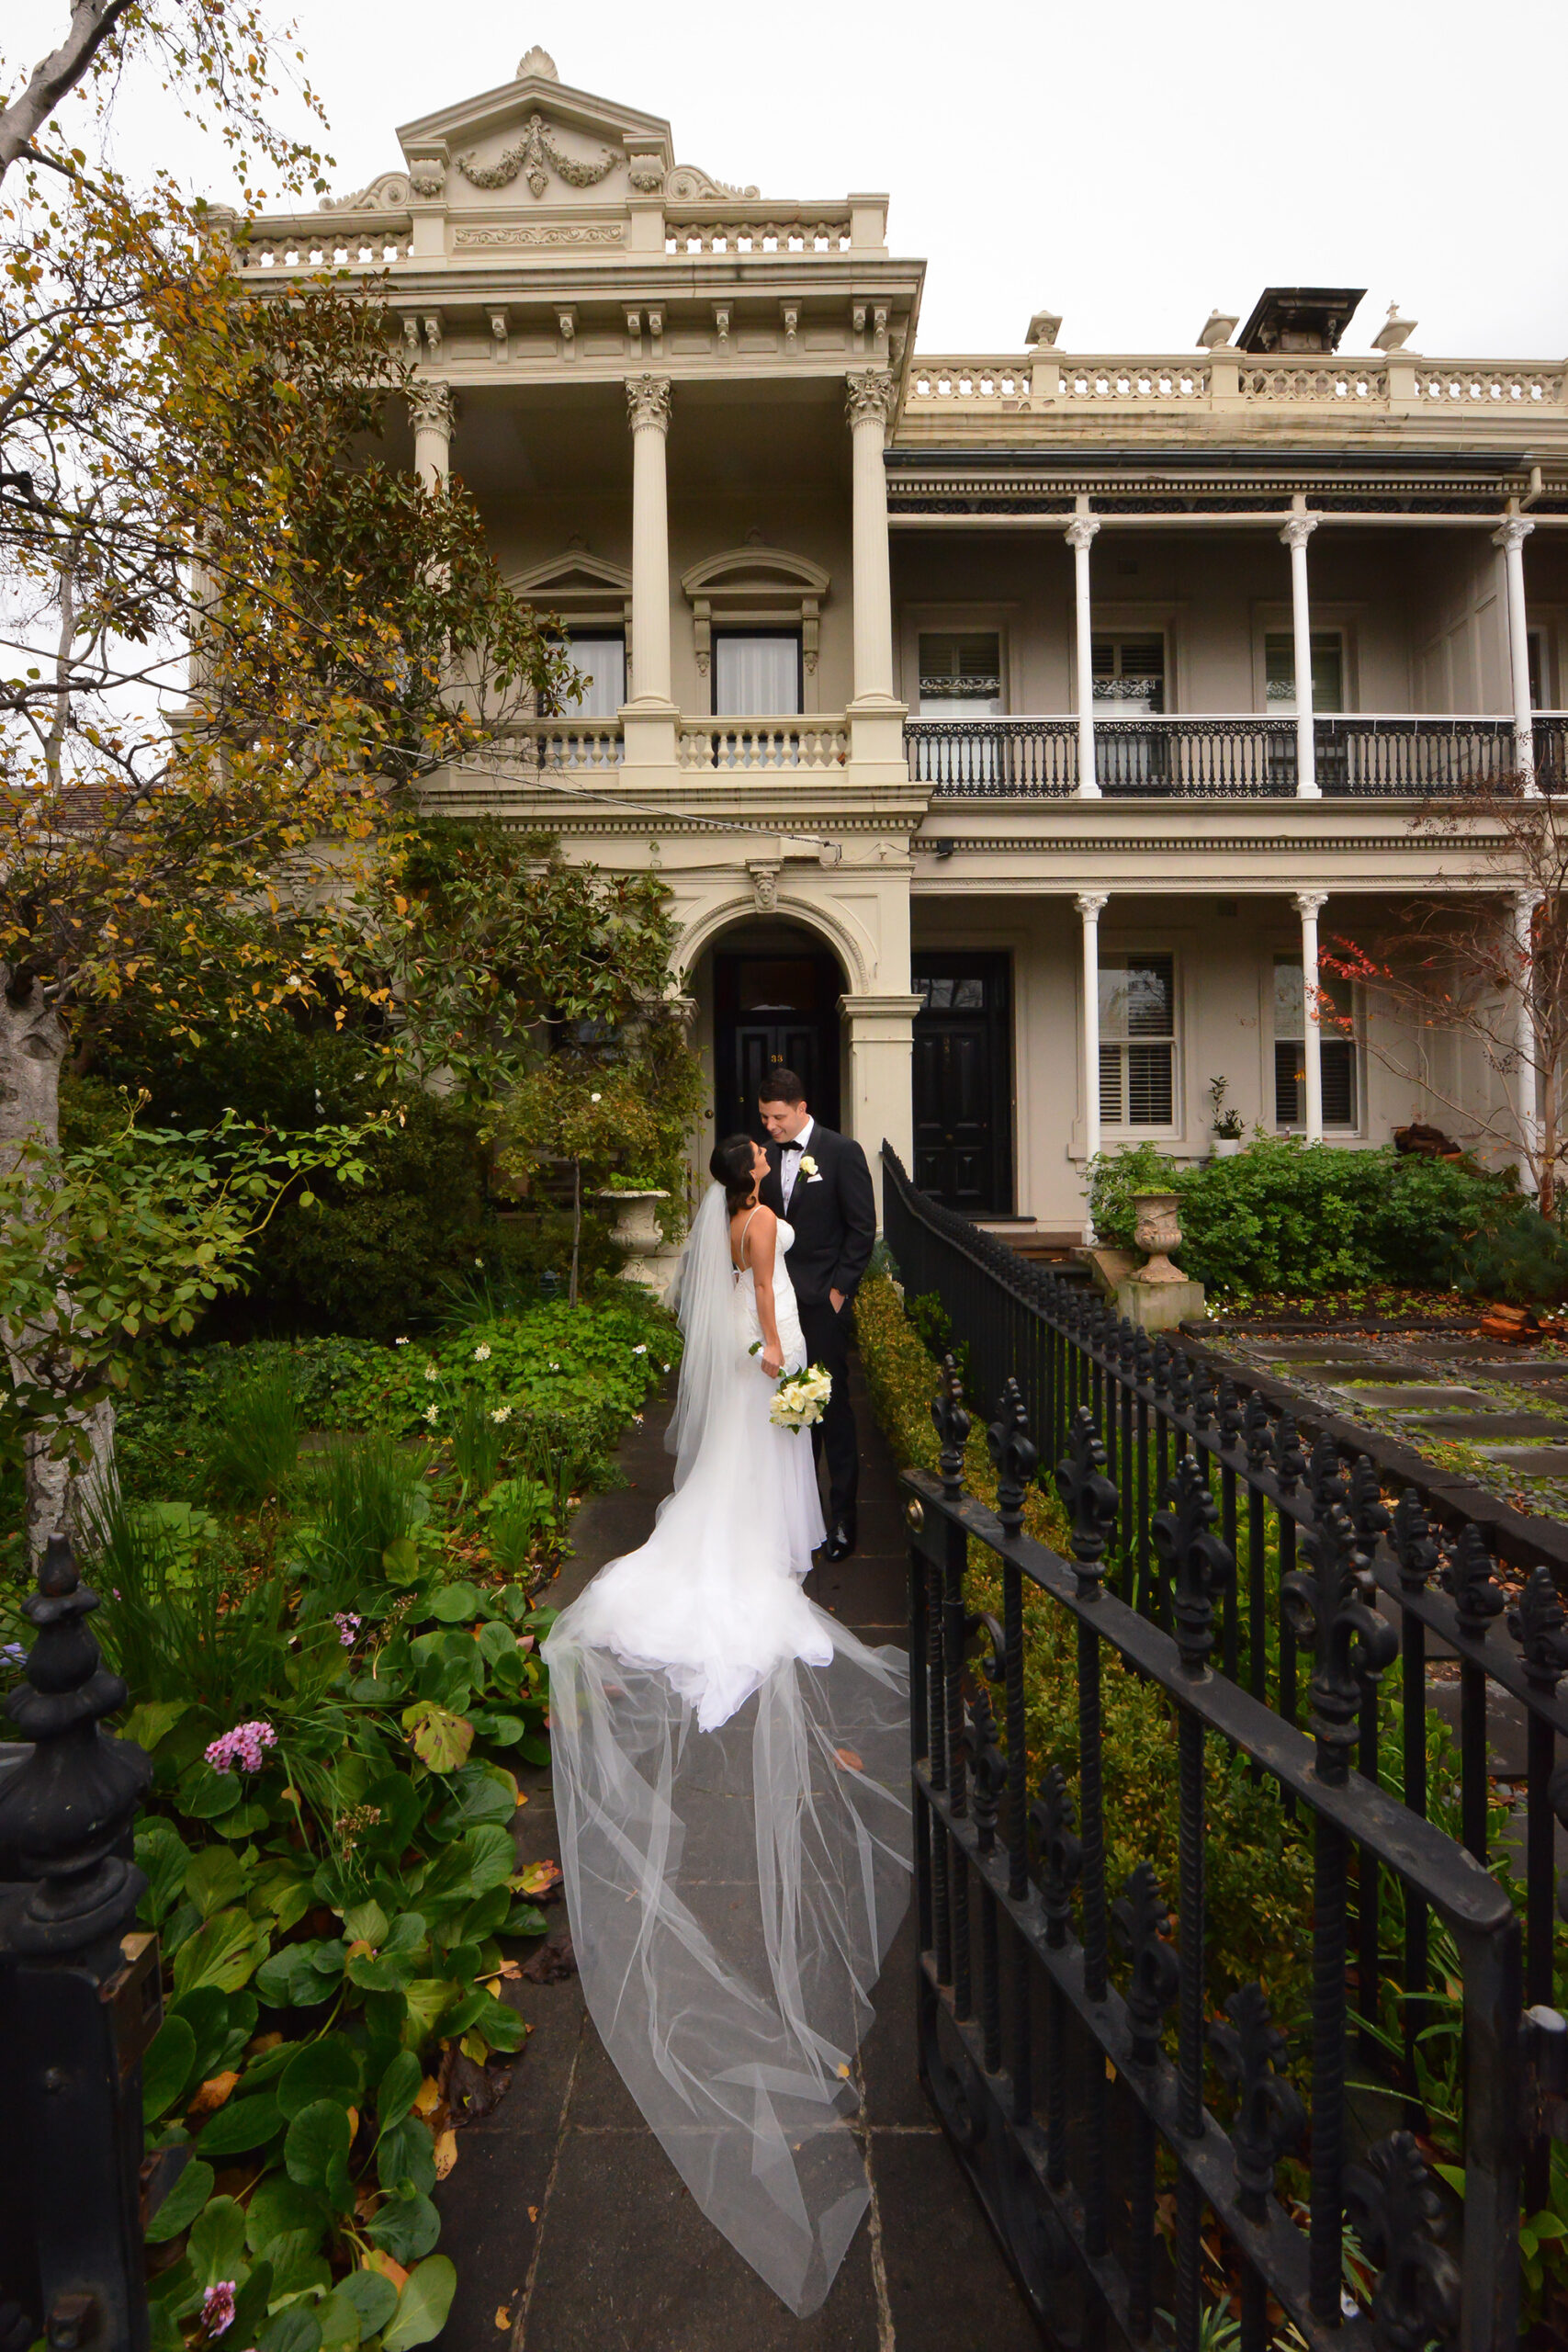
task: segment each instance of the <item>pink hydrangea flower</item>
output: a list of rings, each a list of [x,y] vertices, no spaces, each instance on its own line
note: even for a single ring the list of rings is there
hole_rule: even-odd
[[[216,1771],[240,1770],[247,1773],[255,1773],[263,1768],[266,1751],[276,1746],[276,1734],[269,1723],[257,1720],[240,1724],[213,1741],[206,1750],[206,1758]]]

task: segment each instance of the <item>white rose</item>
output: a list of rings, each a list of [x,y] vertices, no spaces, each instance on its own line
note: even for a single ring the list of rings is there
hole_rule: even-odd
[[[802,1154],[799,1163],[799,1172],[808,1179],[818,1174],[818,1164],[811,1154]]]

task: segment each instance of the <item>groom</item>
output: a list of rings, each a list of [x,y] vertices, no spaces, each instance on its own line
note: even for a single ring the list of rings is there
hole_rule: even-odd
[[[849,1395],[847,1309],[870,1260],[876,1231],[874,1193],[861,1145],[815,1123],[809,1113],[801,1081],[792,1070],[772,1067],[760,1091],[760,1113],[769,1136],[769,1170],[758,1197],[793,1226],[796,1237],[787,1262],[809,1356],[830,1371],[833,1388],[821,1423],[812,1437],[826,1453],[829,1485],[828,1558],[841,1561],[855,1549],[859,1444]]]

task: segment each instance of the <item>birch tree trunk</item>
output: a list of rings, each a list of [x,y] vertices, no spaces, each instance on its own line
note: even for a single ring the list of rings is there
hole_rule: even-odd
[[[68,1042],[66,1028],[35,980],[15,981],[9,968],[0,964],[0,1168],[14,1169],[18,1148],[30,1137],[57,1148],[59,1139],[59,1080]],[[108,1399],[68,1415],[69,1428],[85,1437],[91,1453],[86,1463],[51,1453],[52,1430],[30,1430],[25,1441],[27,1535],[29,1560],[36,1565],[50,1536],[58,1533],[80,1534],[83,1508],[112,1492],[114,1408]],[[63,1385],[64,1368],[57,1322],[53,1318],[30,1328],[6,1351],[15,1380],[48,1389]]]

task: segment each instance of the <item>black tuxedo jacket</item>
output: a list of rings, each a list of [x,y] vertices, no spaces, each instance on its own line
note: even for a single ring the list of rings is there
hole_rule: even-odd
[[[816,1123],[805,1155],[816,1160],[818,1182],[796,1173],[787,1217],[796,1236],[786,1263],[798,1301],[804,1306],[828,1305],[832,1289],[852,1298],[869,1263],[876,1233],[874,1192],[864,1154],[858,1143]],[[785,1216],[780,1172],[784,1148],[771,1141],[767,1148],[770,1171],[759,1190],[759,1199],[781,1216]]]

